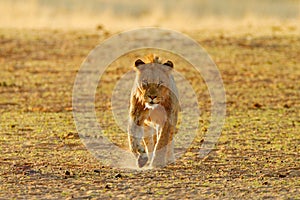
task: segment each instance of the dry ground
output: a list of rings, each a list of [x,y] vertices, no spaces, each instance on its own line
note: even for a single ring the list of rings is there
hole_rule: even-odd
[[[197,91],[204,91],[198,98],[202,109],[201,126],[198,137],[185,155],[174,164],[163,169],[148,171],[138,171],[112,168],[105,166],[91,155],[81,142],[75,127],[72,114],[72,89],[76,74],[82,62],[91,49],[110,34],[104,35],[96,31],[19,30],[12,29],[0,29],[0,145],[1,152],[0,163],[0,199],[59,199],[64,198],[87,199],[108,199],[112,198],[131,199],[285,199],[300,199],[300,117],[300,64],[300,36],[287,30],[283,33],[263,34],[244,34],[231,36],[221,32],[211,34],[195,31],[187,33],[201,44],[210,54],[218,66],[222,75],[227,95],[227,118],[221,137],[215,150],[204,159],[197,158],[202,135],[207,130],[210,103],[208,94],[198,82],[200,78],[187,72]],[[97,109],[107,110],[110,106],[106,104],[98,104]],[[103,120],[102,123],[109,125],[115,122]],[[100,116],[100,121],[106,116]]]

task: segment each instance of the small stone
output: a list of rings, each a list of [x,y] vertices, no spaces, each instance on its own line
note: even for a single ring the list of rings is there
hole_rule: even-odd
[[[263,105],[259,103],[255,103],[253,106],[256,108],[261,108],[262,106]]]
[[[82,186],[83,187],[80,187],[81,192],[82,191],[86,191],[87,190],[86,187]]]
[[[150,188],[149,188],[146,193],[147,194],[154,194]]]
[[[115,178],[122,178],[122,175],[119,173],[118,172],[115,176]]]
[[[27,170],[29,171],[25,171],[24,174],[27,175],[32,175],[38,173],[37,171],[33,170]]]
[[[288,175],[283,174],[279,174],[279,178],[284,178]]]

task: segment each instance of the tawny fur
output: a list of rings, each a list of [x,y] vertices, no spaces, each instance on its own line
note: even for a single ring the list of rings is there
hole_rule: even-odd
[[[169,61],[163,64],[160,58],[151,55],[147,57],[148,64],[143,62],[145,61],[137,60],[135,64],[136,77],[131,94],[129,120],[128,132],[130,148],[137,160],[137,166],[142,167],[148,164],[151,167],[157,167],[164,166],[169,163],[174,161],[174,144],[173,137],[175,133],[179,108],[177,89],[172,73],[173,63]]]

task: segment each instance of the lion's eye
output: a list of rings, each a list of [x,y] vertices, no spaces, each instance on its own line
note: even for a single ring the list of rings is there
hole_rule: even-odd
[[[148,81],[147,80],[143,80],[142,83],[143,88],[144,87],[148,86]]]

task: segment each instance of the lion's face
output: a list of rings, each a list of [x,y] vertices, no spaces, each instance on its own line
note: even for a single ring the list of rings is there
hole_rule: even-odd
[[[151,107],[161,103],[169,96],[170,89],[170,76],[169,76],[172,69],[173,65],[170,61],[164,64],[153,63],[145,64],[143,61],[139,60],[137,62],[136,60],[137,76],[137,80],[138,88],[140,91],[140,97],[147,107]]]
[[[142,85],[141,91],[144,102],[147,106],[152,106],[155,104],[159,104],[159,103],[164,101],[164,98],[168,96],[168,90],[166,86],[162,85],[162,83],[161,82],[155,83],[148,83],[146,80]]]

